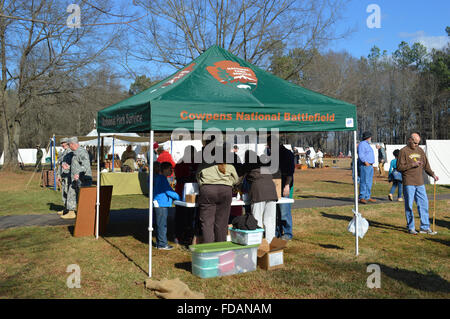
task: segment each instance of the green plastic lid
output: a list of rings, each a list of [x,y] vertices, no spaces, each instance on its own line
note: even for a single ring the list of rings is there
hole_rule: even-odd
[[[237,244],[227,241],[225,242],[219,242],[191,245],[189,246],[190,250],[194,253],[206,253],[222,251],[235,250],[239,249],[252,248],[259,247],[259,244],[251,245],[243,245]]]

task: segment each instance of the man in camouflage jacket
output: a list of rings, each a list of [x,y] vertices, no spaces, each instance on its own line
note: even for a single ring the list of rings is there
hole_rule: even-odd
[[[68,141],[69,146],[72,151],[72,156],[70,168],[70,183],[67,195],[67,208],[70,212],[60,217],[67,219],[71,219],[76,218],[77,202],[78,202],[79,190],[81,186],[92,186],[92,173],[90,165],[89,156],[88,152],[83,148],[80,147],[77,137],[71,137]]]

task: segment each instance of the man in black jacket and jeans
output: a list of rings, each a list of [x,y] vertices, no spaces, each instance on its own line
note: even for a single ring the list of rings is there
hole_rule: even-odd
[[[295,169],[295,159],[293,153],[282,144],[275,140],[275,138],[268,137],[268,147],[270,152],[272,143],[277,142],[279,145],[279,171],[281,175],[282,188],[281,192],[283,197],[292,197],[293,193],[293,180]],[[292,228],[292,224],[291,203],[287,204],[277,204],[277,211],[276,236],[285,240],[291,240],[293,236]],[[274,153],[269,155],[274,156]]]

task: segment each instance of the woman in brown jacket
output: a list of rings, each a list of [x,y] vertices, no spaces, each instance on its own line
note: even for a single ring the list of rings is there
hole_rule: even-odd
[[[265,238],[270,243],[275,236],[276,218],[276,203],[278,199],[275,185],[272,179],[272,174],[264,172],[263,165],[254,151],[248,150],[245,155],[245,164],[246,178],[250,185],[249,195],[251,203],[251,211],[258,223],[258,227],[265,228]]]
[[[230,214],[230,210],[232,198],[232,187],[237,183],[239,178],[233,165],[227,164],[223,161],[217,161],[211,164],[203,163],[199,165],[196,175],[199,186],[199,197],[198,199],[200,224],[203,237],[203,243],[218,242],[222,242],[227,240],[228,227],[228,219]],[[218,147],[219,153],[221,149],[223,155],[223,148]]]

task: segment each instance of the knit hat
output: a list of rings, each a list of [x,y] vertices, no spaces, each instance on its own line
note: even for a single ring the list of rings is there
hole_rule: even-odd
[[[158,149],[159,146],[157,142],[156,141],[153,145],[153,149]]]
[[[372,136],[371,132],[365,131],[367,132],[364,132],[362,136],[362,140],[365,140],[371,137]]]

